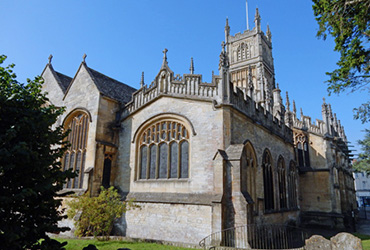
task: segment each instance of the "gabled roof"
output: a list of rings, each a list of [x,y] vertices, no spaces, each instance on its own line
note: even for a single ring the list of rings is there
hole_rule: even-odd
[[[86,67],[91,75],[95,84],[100,92],[104,95],[108,97],[123,103],[127,103],[127,102],[131,101],[132,95],[132,93],[136,91],[136,89],[109,77],[103,74],[88,67]]]
[[[65,94],[68,88],[68,87],[72,80],[72,78],[56,71],[54,71],[56,76],[56,79],[64,94]]]

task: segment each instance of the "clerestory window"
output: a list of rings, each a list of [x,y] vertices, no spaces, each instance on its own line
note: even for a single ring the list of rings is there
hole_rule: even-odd
[[[309,167],[310,165],[309,152],[308,141],[306,136],[302,134],[299,134],[295,136],[295,140],[296,148],[297,159],[299,167]]]
[[[143,131],[139,137],[138,158],[138,169],[137,178],[142,180],[149,179],[184,179],[189,177],[189,134],[187,129],[182,123],[167,119],[169,120],[161,120],[152,124]]]
[[[75,115],[65,124],[65,128],[70,130],[67,140],[70,144],[70,145],[63,158],[63,170],[73,169],[79,175],[74,178],[75,179],[71,179],[65,184],[65,188],[71,188],[75,189],[82,188],[83,182],[85,165],[86,155],[87,139],[89,124],[89,118],[87,114],[82,112],[77,112],[79,113]]]

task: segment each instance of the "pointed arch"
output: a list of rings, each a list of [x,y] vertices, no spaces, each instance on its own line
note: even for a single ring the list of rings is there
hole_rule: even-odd
[[[274,188],[272,160],[271,154],[269,150],[265,149],[263,154],[262,161],[263,176],[264,190],[264,199],[265,211],[270,211],[274,209],[275,208],[274,203]]]
[[[244,192],[248,192],[251,197],[256,204],[257,191],[256,193],[257,166],[258,167],[256,154],[253,145],[249,141],[247,142],[246,142],[242,152],[241,159],[240,158],[241,164],[240,162],[241,168],[241,191]]]
[[[185,179],[189,178],[190,152],[190,139],[192,128],[182,116],[178,116],[166,113],[161,115],[156,116],[143,123],[137,130],[134,135],[134,141],[136,144],[136,180],[142,180],[157,179],[161,180],[166,179]]]
[[[91,121],[91,117],[89,113],[82,109],[75,109],[64,119],[63,124],[64,129],[71,130],[66,140],[71,144],[65,153],[62,164],[64,170],[72,169],[77,172],[78,176],[73,179],[68,180],[64,188],[82,189],[83,187],[84,174],[86,157],[89,122]]]
[[[297,196],[297,175],[298,177],[297,171],[296,164],[294,161],[290,161],[288,172],[288,189],[289,207],[291,209],[293,209],[298,207]]]
[[[287,199],[286,180],[286,170],[284,158],[280,155],[278,159],[277,169],[278,177],[279,196],[279,199],[280,209],[286,209],[287,207]]]

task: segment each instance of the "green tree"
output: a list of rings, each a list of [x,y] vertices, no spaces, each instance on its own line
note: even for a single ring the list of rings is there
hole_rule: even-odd
[[[78,236],[103,236],[103,239],[107,239],[111,232],[116,219],[120,218],[127,209],[134,207],[132,201],[126,202],[121,201],[121,197],[113,186],[107,189],[101,186],[101,191],[98,197],[90,197],[87,193],[74,199],[68,203],[69,208],[67,213],[70,219],[76,218],[75,223],[76,229],[75,234]]]
[[[316,36],[326,39],[328,34],[334,38],[335,44],[335,51],[340,52],[340,58],[337,63],[338,67],[335,71],[326,73],[331,77],[328,81],[328,89],[329,93],[340,93],[346,90],[354,91],[359,90],[365,90],[370,92],[367,86],[370,81],[370,50],[369,46],[370,32],[370,0],[313,0],[313,6],[314,14],[319,25],[319,30]],[[368,101],[355,110],[355,118],[360,119],[363,123],[370,121],[370,102]]]
[[[63,111],[63,109],[50,105],[46,97],[41,91],[41,78],[37,77],[32,81],[28,79],[28,84],[22,84],[17,81],[12,69],[14,64],[4,67],[2,65],[7,56],[0,56],[0,249],[59,249],[64,245],[49,238],[46,234],[47,232],[54,233],[67,230],[67,228],[59,228],[57,222],[63,218],[62,211],[58,210],[61,204],[61,200],[56,198],[67,178],[71,178],[75,176],[71,171],[61,171],[61,166],[58,160],[63,154],[65,146],[62,139],[66,136],[61,127],[51,128]]]
[[[370,174],[370,130],[366,129],[365,132],[365,137],[363,140],[359,140],[358,143],[361,147],[362,151],[362,154],[361,152],[353,165],[354,169],[358,171],[365,172],[368,174]]]

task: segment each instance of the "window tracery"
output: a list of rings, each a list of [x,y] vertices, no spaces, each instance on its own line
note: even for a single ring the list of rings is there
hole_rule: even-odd
[[[138,140],[139,147],[138,156],[138,179],[181,179],[189,177],[189,133],[185,126],[179,122],[170,120],[160,120],[151,125],[143,131]]]
[[[301,167],[308,167],[310,166],[309,151],[308,141],[307,137],[303,134],[296,134],[295,139],[296,150],[298,165]]]
[[[249,143],[248,142],[244,148],[241,159],[241,163],[242,169],[241,167],[242,174],[241,172],[242,179],[241,183],[242,185],[241,190],[243,191],[247,191],[255,203],[254,202],[254,207],[256,210],[257,196],[256,186],[257,172],[257,164],[256,155],[253,146]]]
[[[75,189],[82,188],[83,182],[85,165],[86,155],[87,140],[89,123],[89,118],[87,114],[82,112],[78,112],[77,114],[66,123],[65,128],[70,130],[67,140],[70,144],[63,158],[63,170],[73,169],[73,171],[78,172],[78,176],[73,179],[68,180],[64,187],[69,188]]]

